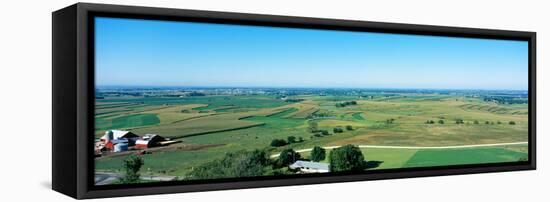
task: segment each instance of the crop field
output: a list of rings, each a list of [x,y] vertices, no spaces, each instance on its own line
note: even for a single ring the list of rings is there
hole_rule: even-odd
[[[432,149],[423,147],[437,147],[528,142],[527,104],[505,104],[485,101],[471,96],[412,92],[387,94],[373,93],[368,96],[346,95],[319,95],[308,93],[291,97],[295,100],[286,101],[277,95],[215,95],[172,97],[114,96],[96,100],[95,131],[96,139],[111,129],[128,130],[138,135],[155,134],[181,141],[173,147],[182,149],[169,149],[154,151],[144,156],[144,173],[151,175],[165,175],[185,177],[196,167],[221,158],[228,153],[244,150],[263,149],[271,155],[279,153],[285,149],[304,150],[317,146],[333,147],[351,144],[361,146],[375,145],[398,148],[361,148],[365,160],[373,164],[370,169],[387,169],[522,161],[527,158],[527,145]],[[97,171],[121,172],[123,161],[127,156],[112,156],[97,157],[95,163]],[[269,146],[274,139],[286,139],[291,135],[299,141],[279,147]],[[325,134],[310,131],[313,124],[317,131],[325,131]],[[309,158],[309,152],[301,152],[302,158]],[[354,104],[343,104],[352,100]],[[414,147],[406,149],[397,147]]]

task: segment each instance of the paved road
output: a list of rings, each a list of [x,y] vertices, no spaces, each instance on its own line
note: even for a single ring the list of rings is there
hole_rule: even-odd
[[[372,145],[358,145],[359,148],[375,148],[396,149],[449,149],[466,148],[485,147],[498,146],[517,145],[528,144],[528,142],[513,142],[509,143],[505,143],[483,144],[466,145],[448,146],[394,146]],[[310,149],[305,149],[297,150],[295,151],[301,153],[310,151],[314,148],[308,148]],[[334,149],[339,147],[341,146],[328,146],[322,148],[329,149]],[[275,154],[270,156],[271,158],[275,158],[279,156],[281,154]]]
[[[111,184],[115,182],[124,175],[117,173],[113,173],[99,172],[95,174],[95,181],[96,185],[106,185]],[[169,181],[173,180],[177,177],[175,176],[142,176],[139,178],[143,180],[160,181]]]

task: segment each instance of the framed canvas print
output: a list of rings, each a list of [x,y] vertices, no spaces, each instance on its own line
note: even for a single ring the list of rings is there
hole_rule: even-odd
[[[326,19],[204,11],[78,3],[53,13],[53,189],[76,198],[87,198],[308,184],[535,169],[535,32],[526,32]]]

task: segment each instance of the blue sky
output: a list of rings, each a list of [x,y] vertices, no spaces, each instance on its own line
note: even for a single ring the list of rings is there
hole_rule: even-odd
[[[321,30],[177,22],[106,18],[96,18],[96,82],[98,86],[113,85],[136,86],[206,86],[255,87],[322,87],[357,88],[419,88],[442,89],[494,89],[527,90],[528,81],[528,42],[515,41],[460,38]]]

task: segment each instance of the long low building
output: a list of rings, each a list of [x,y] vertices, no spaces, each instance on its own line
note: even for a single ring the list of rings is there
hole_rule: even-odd
[[[145,149],[153,147],[160,146],[161,144],[161,142],[166,141],[166,138],[163,137],[155,134],[147,134],[140,139],[136,140],[135,144],[135,148],[138,149]]]
[[[303,161],[299,160],[293,163],[294,164],[289,165],[289,168],[294,169],[298,169],[302,172],[307,173],[325,173],[329,172],[329,164],[327,163],[323,163],[308,161]]]

